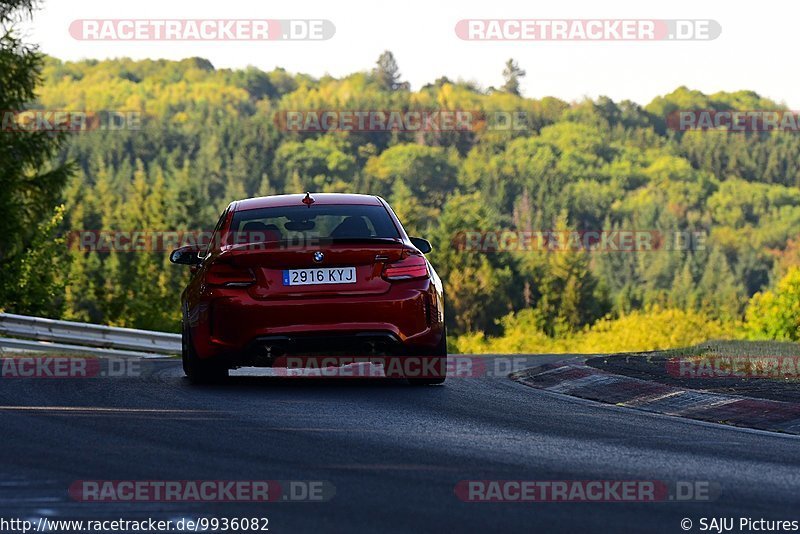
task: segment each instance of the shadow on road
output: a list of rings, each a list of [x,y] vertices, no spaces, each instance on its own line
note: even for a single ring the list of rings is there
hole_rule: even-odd
[[[264,388],[311,389],[370,389],[403,388],[411,390],[432,389],[440,388],[443,386],[414,386],[402,379],[378,378],[331,378],[309,377],[261,376],[249,375],[247,376],[232,376],[222,382],[211,384],[195,385],[190,383],[187,377],[181,377],[181,385],[190,388],[227,390],[247,388],[257,389]]]

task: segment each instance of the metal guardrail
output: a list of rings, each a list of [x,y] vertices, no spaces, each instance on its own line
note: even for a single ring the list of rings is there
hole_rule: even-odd
[[[0,357],[5,351],[16,352],[54,352],[60,355],[75,354],[86,356],[89,355],[94,355],[98,357],[117,358],[138,358],[151,359],[168,358],[171,356],[164,354],[148,353],[140,352],[88,347],[41,341],[17,339],[0,337]]]
[[[0,335],[4,336],[47,343],[24,342],[17,339],[0,339],[0,345],[25,350],[60,351],[69,351],[76,352],[75,348],[82,347],[119,351],[120,355],[149,354],[181,354],[181,338],[179,334],[115,327],[10,314],[0,313]],[[31,348],[25,349],[27,343]]]

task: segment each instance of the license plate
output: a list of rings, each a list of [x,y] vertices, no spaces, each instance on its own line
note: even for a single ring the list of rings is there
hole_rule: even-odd
[[[309,285],[340,284],[356,283],[356,271],[355,267],[335,267],[333,268],[299,269],[283,270],[283,286]]]

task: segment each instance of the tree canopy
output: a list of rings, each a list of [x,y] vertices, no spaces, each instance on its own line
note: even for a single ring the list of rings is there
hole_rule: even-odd
[[[414,92],[402,83],[396,59],[386,51],[373,71],[320,79],[283,70],[219,69],[199,57],[180,61],[115,59],[66,62],[25,52],[6,35],[2,74],[22,60],[27,66],[16,90],[2,90],[2,108],[19,107],[32,99],[38,61],[43,61],[42,83],[33,106],[45,109],[123,110],[141,113],[142,129],[100,130],[71,134],[66,145],[46,136],[1,137],[3,143],[31,143],[31,159],[5,167],[0,200],[5,208],[22,200],[15,191],[28,191],[20,206],[47,206],[3,229],[5,259],[19,253],[41,228],[46,231],[61,201],[65,206],[59,230],[210,230],[223,207],[236,198],[307,190],[372,193],[387,197],[410,231],[433,241],[432,261],[443,277],[447,293],[447,321],[452,335],[484,340],[525,331],[534,341],[575,339],[591,329],[612,340],[616,320],[644,327],[654,320],[708,321],[714,333],[778,332],[762,326],[742,329],[736,326],[755,318],[752,306],[767,306],[769,289],[797,263],[800,222],[800,137],[788,132],[735,133],[670,130],[665,118],[676,109],[782,109],[780,105],[750,91],[705,93],[681,87],[644,105],[602,97],[578,102],[520,97],[517,83],[524,73],[514,61],[507,62],[504,91],[483,90],[473,83],[440,78]],[[52,300],[56,315],[124,326],[177,329],[179,319],[177,298],[188,274],[168,267],[166,252],[72,251],[67,263],[64,297]],[[280,113],[300,110],[471,111],[475,118],[467,129],[302,132],[281,127]],[[662,246],[656,251],[543,250],[529,247],[505,251],[469,250],[459,245],[463,232],[495,233],[504,231],[569,233],[649,231],[667,241],[682,236],[692,246]],[[58,146],[58,163],[74,159],[78,170],[61,191],[63,167],[46,165]],[[34,309],[7,299],[7,309]]]

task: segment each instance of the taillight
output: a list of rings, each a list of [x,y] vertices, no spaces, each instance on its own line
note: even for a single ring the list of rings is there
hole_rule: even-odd
[[[207,284],[216,286],[231,287],[247,287],[255,283],[255,278],[252,272],[249,268],[239,267],[228,264],[213,264],[206,273],[205,278]]]
[[[383,269],[382,276],[385,280],[402,280],[428,277],[427,263],[424,257],[415,255],[411,255],[399,261],[385,265]]]

